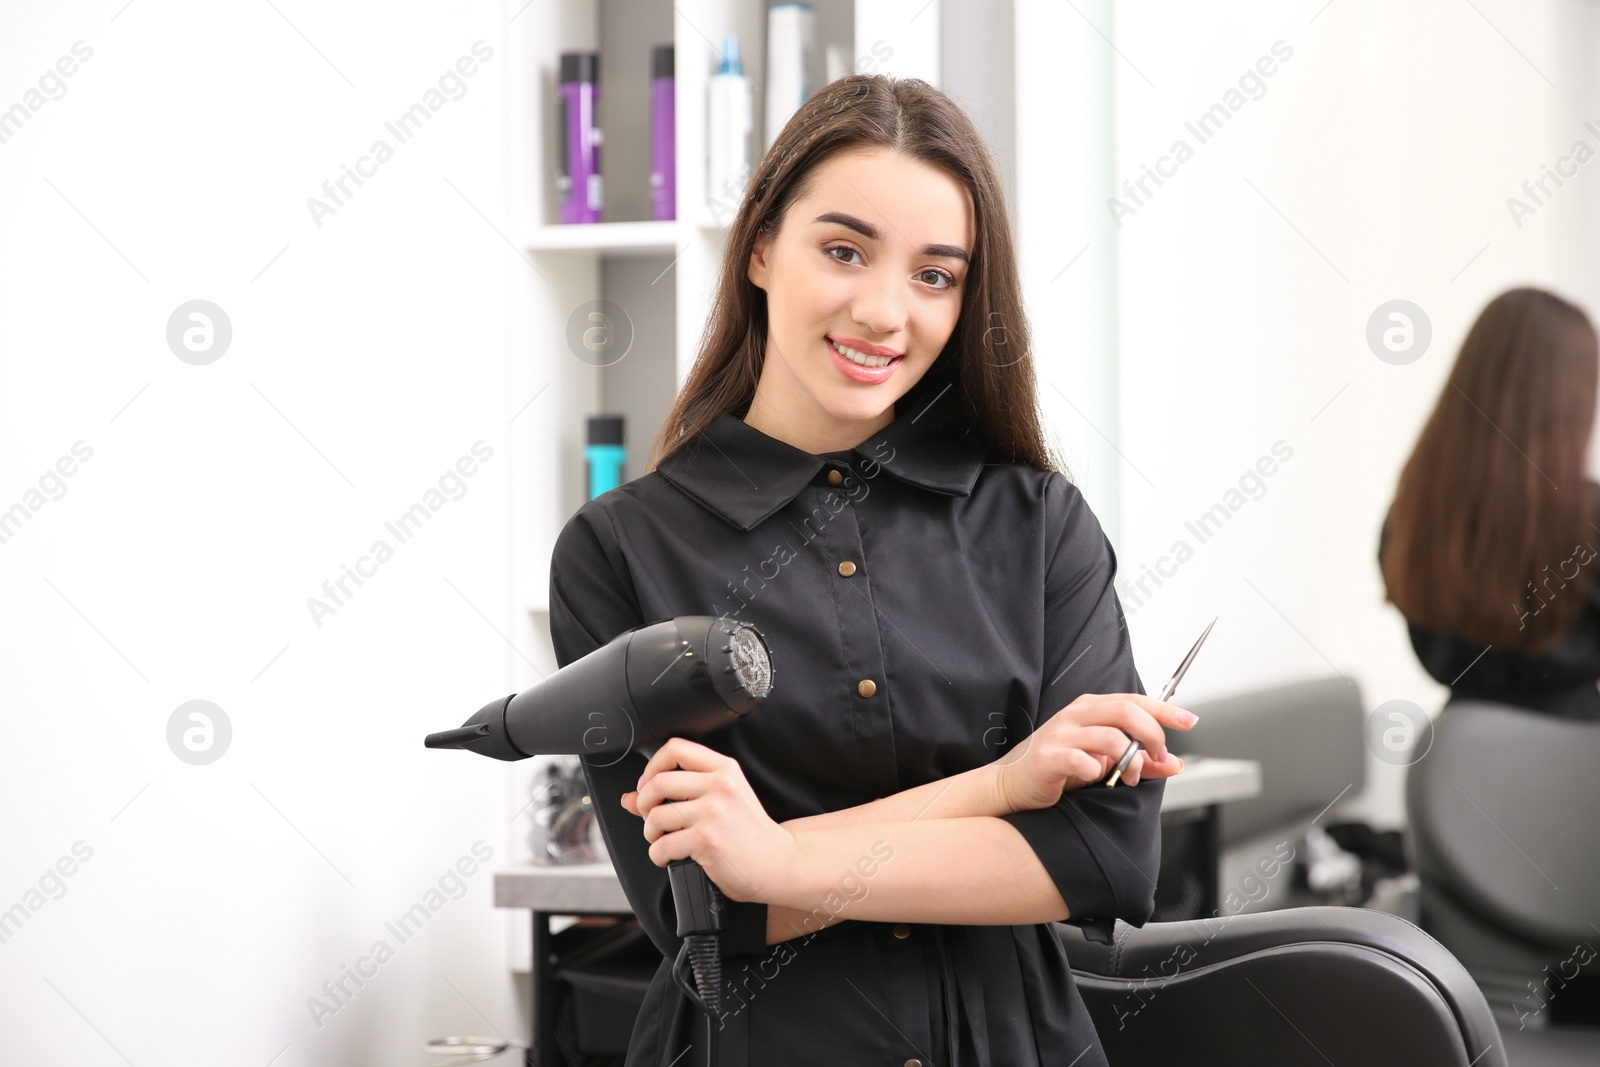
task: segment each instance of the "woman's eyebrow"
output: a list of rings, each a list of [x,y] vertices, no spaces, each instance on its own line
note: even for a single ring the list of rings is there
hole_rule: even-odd
[[[871,240],[881,240],[881,233],[877,228],[868,222],[842,212],[827,212],[815,218],[814,223],[831,223],[841,225],[857,232]],[[919,249],[919,255],[959,259],[963,262],[970,262],[967,252],[961,248],[953,245],[931,244]]]

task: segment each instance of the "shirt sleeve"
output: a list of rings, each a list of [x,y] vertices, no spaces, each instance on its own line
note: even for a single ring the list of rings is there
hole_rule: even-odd
[[[1106,930],[1115,917],[1140,927],[1151,918],[1160,863],[1160,808],[1165,782],[1159,778],[1128,787],[1094,783],[1066,792],[1054,806],[1003,815],[1029,843],[1052,878],[1071,913],[1070,924]],[[1083,693],[1145,693],[1134,665],[1125,619],[1113,586],[1116,569],[1115,552],[1078,489],[1057,472],[1045,484],[1046,527],[1056,535],[1047,564],[1043,622],[1044,660],[1038,726]]]
[[[639,625],[663,620],[642,618],[629,572],[608,513],[597,507],[585,507],[572,517],[557,537],[552,556],[549,597],[549,626],[558,666],[564,667]],[[681,943],[668,873],[650,859],[642,821],[620,805],[621,794],[633,790],[647,762],[643,754],[632,750],[620,759],[580,757],[610,857],[629,901],[649,937],[668,959],[675,959]],[[720,949],[723,957],[767,951],[767,903],[725,901]]]

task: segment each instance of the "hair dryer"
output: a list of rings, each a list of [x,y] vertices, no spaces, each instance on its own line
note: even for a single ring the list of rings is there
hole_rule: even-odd
[[[696,739],[737,722],[770,695],[773,677],[772,655],[762,635],[752,625],[712,616],[684,616],[630,630],[524,691],[489,703],[457,729],[427,735],[426,747],[467,749],[496,759],[518,760],[537,755],[578,754],[616,761],[635,749],[649,758],[669,738],[680,736]],[[685,939],[673,969],[675,982],[710,1016],[721,1012],[720,933],[723,928],[721,893],[696,861],[684,859],[667,864],[681,938]],[[691,963],[698,991],[690,986],[682,971],[686,956]]]

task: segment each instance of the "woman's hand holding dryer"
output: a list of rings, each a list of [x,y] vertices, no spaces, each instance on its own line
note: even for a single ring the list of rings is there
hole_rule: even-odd
[[[675,859],[695,859],[729,899],[736,901],[759,900],[791,872],[798,846],[796,834],[771,819],[758,800],[735,759],[691,740],[676,737],[664,743],[648,761],[637,791],[624,794],[621,802],[627,810],[642,817],[651,860],[660,867]]]

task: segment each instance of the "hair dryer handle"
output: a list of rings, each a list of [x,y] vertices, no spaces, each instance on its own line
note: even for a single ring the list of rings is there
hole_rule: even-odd
[[[671,860],[667,867],[677,915],[677,936],[684,937],[700,934],[718,934],[724,929],[724,924],[721,892],[710,879],[700,864],[692,859]]]

